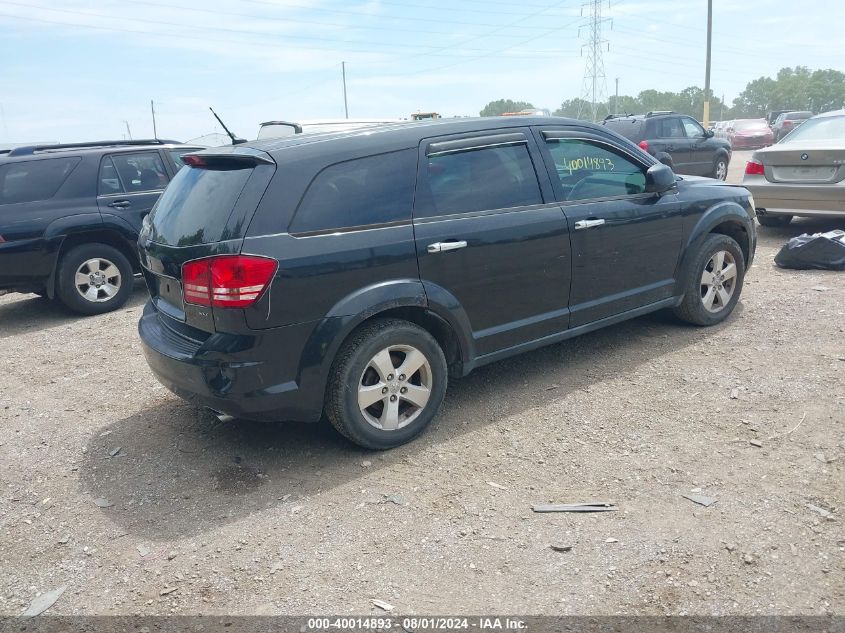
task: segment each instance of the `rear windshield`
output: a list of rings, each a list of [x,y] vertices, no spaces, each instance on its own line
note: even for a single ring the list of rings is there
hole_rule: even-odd
[[[604,125],[615,132],[630,140],[637,142],[642,140],[642,121],[629,119],[619,118],[621,119],[610,119],[605,121]]]
[[[807,141],[826,141],[842,143],[845,139],[845,116],[834,116],[810,119],[785,137],[780,143],[791,143]]]
[[[53,197],[79,162],[80,158],[58,158],[20,162],[15,162],[0,166],[0,205],[39,201],[48,199]]]
[[[757,119],[755,120],[739,120],[735,122],[734,127],[735,130],[765,129],[769,127],[765,119]]]
[[[251,164],[240,168],[215,169],[191,167],[181,169],[164,192],[151,214],[151,238],[153,242],[173,246],[187,246],[214,242],[241,237],[227,233],[226,227],[238,199],[253,171]]]
[[[811,118],[813,116],[811,112],[793,112],[795,113],[790,113],[785,116],[786,119],[791,120],[803,120]]]

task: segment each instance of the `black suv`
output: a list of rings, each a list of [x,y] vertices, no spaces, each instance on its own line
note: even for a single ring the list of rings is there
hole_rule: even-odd
[[[174,393],[234,418],[317,421],[323,412],[344,435],[364,447],[388,448],[412,439],[431,421],[443,401],[448,376],[464,376],[476,367],[662,308],[672,308],[687,322],[708,326],[724,320],[736,305],[756,244],[753,204],[747,189],[700,178],[676,178],[670,168],[600,125],[552,117],[504,117],[404,123],[356,131],[291,136],[191,154],[148,218],[138,241],[150,298],[138,326],[146,358],[157,378]]]
[[[731,144],[727,139],[715,138],[712,130],[705,130],[693,117],[666,111],[648,112],[644,115],[609,115],[601,124],[635,143],[660,161],[670,166],[676,173],[712,177],[721,180],[726,180],[731,154]]]
[[[0,292],[34,292],[52,298],[57,297],[70,308],[82,314],[97,314],[120,308],[131,295],[133,272],[139,272],[136,242],[143,218],[152,208],[164,188],[182,165],[179,154],[200,149],[162,140],[138,140],[134,141],[106,141],[76,144],[30,146],[0,151]]]

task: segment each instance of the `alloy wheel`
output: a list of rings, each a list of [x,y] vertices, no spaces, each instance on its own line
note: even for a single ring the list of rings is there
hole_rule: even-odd
[[[119,291],[123,280],[119,269],[114,263],[104,258],[93,258],[82,263],[75,273],[74,282],[77,291],[84,299],[93,303],[101,303],[111,300]]]
[[[707,262],[701,277],[701,300],[706,310],[713,313],[721,312],[730,302],[736,289],[737,267],[734,257],[729,251],[721,250],[713,254]]]
[[[400,429],[413,422],[422,412],[429,400],[433,384],[432,368],[429,361],[421,351],[409,345],[391,345],[377,353],[368,363],[361,376],[358,386],[358,406],[365,420],[371,425],[379,429],[388,431]]]

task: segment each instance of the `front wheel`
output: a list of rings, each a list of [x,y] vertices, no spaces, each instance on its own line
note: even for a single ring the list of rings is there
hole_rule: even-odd
[[[58,267],[56,293],[61,302],[73,311],[86,315],[102,314],[119,308],[125,304],[131,295],[133,283],[133,274],[132,267],[126,256],[114,247],[100,243],[89,243],[74,247],[62,256]]]
[[[358,445],[372,449],[388,449],[409,442],[428,426],[441,406],[447,388],[448,370],[444,355],[436,340],[425,330],[409,322],[395,319],[379,319],[363,326],[341,348],[330,373],[326,402],[326,415],[339,432]]]
[[[684,297],[682,303],[674,310],[677,317],[691,324],[706,326],[717,324],[729,316],[739,299],[744,279],[745,269],[744,255],[738,243],[730,237],[720,234],[712,234],[704,242],[690,267],[684,286]]]
[[[712,177],[719,180],[725,181],[727,177],[728,173],[728,159],[723,156],[718,156],[714,163],[714,167]]]

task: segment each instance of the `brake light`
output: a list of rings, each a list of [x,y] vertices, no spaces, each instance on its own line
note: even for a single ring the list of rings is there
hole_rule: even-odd
[[[195,155],[184,155],[180,157],[184,164],[195,167],[203,167],[207,166],[206,160],[202,157]]]
[[[642,149],[647,152],[649,151],[649,145],[647,141],[643,140],[638,143],[638,146]]]
[[[185,263],[182,268],[183,300],[190,304],[223,308],[243,308],[252,305],[261,295],[270,283],[277,269],[277,262],[270,258],[242,255],[228,255],[206,258]]]
[[[764,165],[757,161],[753,160],[747,162],[745,169],[745,175],[764,175]]]

